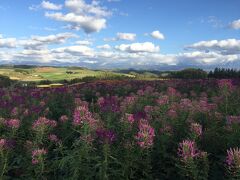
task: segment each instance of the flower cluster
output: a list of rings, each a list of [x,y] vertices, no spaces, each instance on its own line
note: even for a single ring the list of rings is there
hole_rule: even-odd
[[[227,121],[227,125],[238,124],[240,124],[240,116],[228,116],[226,117]]]
[[[226,89],[231,91],[232,89],[233,91],[233,86],[234,88],[232,81],[233,80],[227,79],[223,79],[218,81],[218,85],[220,89]]]
[[[18,119],[9,119],[11,120],[6,120],[5,123],[6,126],[12,129],[18,129],[20,126],[20,120]]]
[[[0,151],[3,150],[5,150],[7,147],[7,140],[5,139],[0,139]]]
[[[88,107],[84,106],[79,106],[75,108],[73,116],[73,125],[75,126],[79,126],[88,125],[90,128],[95,129],[97,124],[97,120],[93,118],[93,117],[92,113],[88,110]]]
[[[116,136],[114,132],[110,130],[101,129],[97,129],[96,132],[97,137],[99,138],[100,142],[111,144],[112,143],[116,140]]]
[[[47,153],[47,150],[43,149],[35,149],[37,150],[33,150],[32,153],[32,164],[38,164],[44,160],[44,155],[48,154]]]
[[[41,117],[35,121],[32,126],[33,130],[38,131],[42,131],[46,130],[50,128],[56,127],[57,126],[57,122],[54,120],[50,120],[44,117]]]
[[[229,148],[231,149],[227,150],[227,155],[226,162],[230,170],[231,169],[236,168],[240,170],[240,149],[238,148]]]
[[[185,140],[179,144],[178,151],[178,155],[183,161],[187,161],[193,159],[199,155],[199,151],[196,146],[195,142],[190,140]]]
[[[198,123],[191,123],[190,130],[191,128],[191,132],[195,135],[193,136],[200,137],[202,134],[202,126]]]
[[[143,119],[142,118],[139,122],[139,130],[135,138],[137,140],[137,144],[142,148],[150,148],[153,144],[155,133],[154,128],[153,128],[148,124],[147,120]]]

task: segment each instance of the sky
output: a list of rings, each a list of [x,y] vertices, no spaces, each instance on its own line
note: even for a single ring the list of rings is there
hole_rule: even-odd
[[[73,65],[97,68],[141,68],[160,69],[166,67],[201,67],[205,68],[221,66],[222,67],[231,65],[236,68],[240,67],[240,0],[234,0],[116,0],[15,0],[0,0],[0,64],[22,64]]]

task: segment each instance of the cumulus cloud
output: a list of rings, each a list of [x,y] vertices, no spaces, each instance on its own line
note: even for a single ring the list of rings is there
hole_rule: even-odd
[[[33,36],[29,39],[20,40],[19,39],[18,44],[22,46],[26,49],[41,49],[45,46],[51,44],[58,44],[65,43],[67,39],[74,38],[78,37],[77,36],[77,35],[70,33],[60,33],[55,35],[41,36]]]
[[[125,40],[134,41],[136,37],[136,34],[132,33],[117,33],[117,40]]]
[[[50,13],[46,12],[45,15],[46,17],[59,21],[70,23],[67,27],[71,29],[78,30],[79,30],[83,29],[85,33],[89,33],[98,32],[105,28],[106,28],[106,19],[92,16],[78,15],[74,13],[63,14],[61,13]]]
[[[229,25],[234,29],[239,30],[240,28],[240,19],[234,21]]]
[[[62,9],[62,5],[55,4],[48,1],[42,1],[41,6],[42,8],[50,10],[61,10]]]
[[[0,48],[15,48],[16,46],[16,42],[17,44],[16,39],[17,38],[4,38],[3,35],[0,34]]]
[[[160,48],[159,46],[155,46],[153,43],[149,42],[144,42],[146,43],[138,43],[126,44],[122,44],[118,46],[114,47],[118,50],[127,52],[132,53],[140,53],[144,52],[153,53],[159,52]]]
[[[44,36],[31,36],[31,38],[22,39],[10,38],[2,38],[4,37],[0,36],[0,48],[13,48],[22,47],[25,49],[33,49],[37,50],[46,48],[47,45],[54,44],[58,44],[65,43],[67,39],[74,38],[78,37],[78,36],[72,33],[59,33],[59,34]]]
[[[106,17],[112,14],[112,13],[105,8],[100,6],[99,2],[97,1],[92,1],[92,3],[91,4],[87,4],[84,0],[66,0],[65,2],[65,6],[74,12],[74,13],[82,15],[91,14],[100,17]]]
[[[240,54],[240,40],[234,39],[228,39],[224,40],[220,40],[202,41],[198,42],[193,44],[186,47],[186,49],[190,49],[204,51],[216,51],[222,54]]]
[[[104,50],[108,49],[111,49],[111,46],[108,44],[103,44],[105,45],[97,46],[98,49],[106,49]]]
[[[137,35],[134,33],[122,33],[120,32],[116,34],[116,37],[110,38],[104,38],[103,40],[107,42],[114,41],[125,40],[130,41],[134,41],[135,40]]]
[[[68,53],[75,56],[82,56],[93,57],[94,55],[94,53],[93,49],[87,46],[80,45],[78,46],[73,46],[58,48],[53,50],[54,53],[64,53],[62,52]]]
[[[87,46],[92,45],[92,42],[88,40],[78,40],[80,41],[76,41],[75,44]]]
[[[163,40],[165,39],[165,36],[159,31],[153,31],[151,34],[152,37],[156,39]]]
[[[101,6],[99,2],[97,1],[93,1],[89,4],[87,3],[83,0],[66,0],[65,2],[65,6],[70,12],[66,13],[58,12],[55,13],[51,12],[52,13],[46,12],[45,15],[46,17],[54,20],[63,22],[68,23],[66,27],[71,29],[78,30],[76,31],[82,30],[86,33],[91,33],[98,32],[105,28],[106,28],[107,19],[106,18],[112,14],[111,12],[107,10],[107,8]]]

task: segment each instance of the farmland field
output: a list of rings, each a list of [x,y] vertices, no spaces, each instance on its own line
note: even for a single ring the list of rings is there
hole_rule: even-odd
[[[239,148],[240,140],[240,80],[211,80],[180,80],[158,81],[99,81],[65,87],[44,89],[40,88],[24,88],[10,89],[4,88],[0,89],[0,179],[174,179],[240,179],[240,152]],[[46,73],[50,70],[42,69],[36,73]]]
[[[62,67],[42,67],[22,68],[2,67],[0,69],[0,75],[3,75],[8,77],[13,80],[23,81],[28,82],[37,82],[45,80],[53,81],[54,82],[64,80],[69,80],[77,78],[82,79],[80,78],[89,77],[110,77],[123,76],[130,77],[130,75],[121,73],[116,73],[109,71],[96,71],[83,68],[70,67],[66,68]]]

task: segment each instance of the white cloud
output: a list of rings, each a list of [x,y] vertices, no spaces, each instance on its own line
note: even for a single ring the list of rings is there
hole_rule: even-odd
[[[156,39],[163,40],[166,38],[164,36],[161,32],[157,31],[153,31],[151,34],[152,37]]]
[[[3,38],[3,37],[0,33],[0,48],[15,48],[16,46],[16,42],[17,44],[16,39],[17,38]]]
[[[224,40],[220,40],[202,41],[198,42],[193,44],[186,47],[187,49],[191,49],[203,51],[216,51],[222,54],[240,54],[240,40],[234,39],[228,39]]]
[[[132,33],[117,33],[117,40],[125,40],[134,41],[136,37],[136,34]]]
[[[61,10],[62,9],[62,5],[55,4],[48,1],[42,1],[41,6],[42,8],[50,10]]]
[[[155,46],[153,43],[149,42],[144,42],[146,43],[140,43],[126,44],[122,44],[118,46],[114,47],[118,50],[127,52],[132,53],[139,53],[143,52],[154,53],[159,52],[160,48],[159,46]]]
[[[65,2],[65,6],[74,12],[74,13],[83,15],[90,14],[100,17],[106,17],[111,15],[111,12],[109,11],[105,8],[100,6],[98,1],[93,0],[91,4],[87,4],[84,0],[66,0]]]
[[[106,49],[104,50],[108,49],[111,49],[111,46],[108,44],[103,44],[105,45],[97,46],[98,49]]]
[[[4,37],[0,36],[0,48],[13,48],[22,47],[25,49],[33,49],[38,50],[46,48],[47,45],[54,44],[58,44],[65,43],[67,39],[74,38],[78,37],[78,36],[72,33],[59,33],[59,34],[44,36],[31,36],[31,38],[20,39],[12,38],[2,38]]]
[[[19,45],[24,47],[26,49],[40,49],[44,48],[44,46],[51,44],[56,44],[65,43],[67,39],[74,38],[78,37],[77,36],[77,35],[70,33],[59,33],[59,34],[44,36],[33,36],[29,39],[19,40],[18,43]]]
[[[78,40],[80,41],[76,41],[75,44],[87,46],[92,45],[92,42],[88,40]]]
[[[234,29],[239,30],[240,28],[240,19],[234,21],[229,25]]]
[[[120,2],[122,0],[106,0],[109,2]]]
[[[46,17],[54,20],[63,22],[67,23],[67,28],[73,29],[79,31],[77,30],[82,30],[86,33],[91,33],[98,32],[107,27],[107,17],[111,16],[112,13],[106,8],[101,6],[99,1],[94,0],[90,3],[87,3],[83,0],[66,0],[65,2],[65,6],[69,11],[68,13],[56,12],[57,13],[50,12],[52,13],[46,12],[45,15]]]
[[[54,53],[64,53],[62,52],[68,53],[75,56],[85,56],[92,57],[94,56],[94,52],[92,48],[86,46],[80,45],[78,46],[73,46],[58,48],[53,50]]]
[[[106,28],[106,19],[102,18],[92,17],[94,16],[77,15],[73,13],[64,14],[60,13],[50,13],[46,12],[45,15],[46,17],[59,21],[70,23],[68,27],[72,29],[77,30],[83,29],[85,31],[83,32],[89,33],[98,32],[103,29]]]

